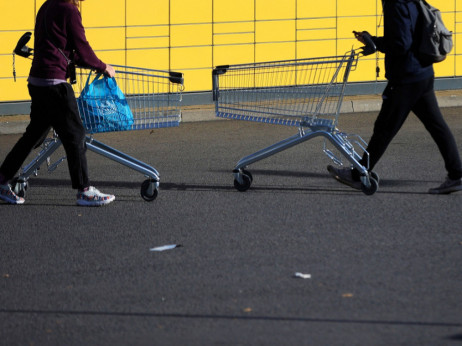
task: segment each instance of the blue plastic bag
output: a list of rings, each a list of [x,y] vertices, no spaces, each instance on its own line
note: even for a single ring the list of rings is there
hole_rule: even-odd
[[[92,73],[91,70],[85,85],[77,101],[79,110],[83,124],[89,133],[120,131],[130,130],[134,122],[133,116],[125,96],[117,85],[115,78],[111,78],[106,76],[102,78],[102,74],[97,74],[93,81],[89,84]]]

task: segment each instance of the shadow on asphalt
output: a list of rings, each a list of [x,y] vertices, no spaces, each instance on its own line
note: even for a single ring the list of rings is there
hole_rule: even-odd
[[[279,185],[261,185],[255,184],[247,191],[299,192],[324,193],[339,193],[356,194],[359,192],[338,183],[339,188],[320,186],[287,185],[283,186]],[[216,191],[237,192],[233,185],[232,174],[228,171],[221,170],[215,172],[230,173],[229,183],[224,184],[190,183],[177,183],[160,180],[160,190],[195,191]],[[420,191],[415,191],[403,190],[403,188],[431,183],[438,184],[434,181],[416,180],[380,180],[379,194],[403,194],[414,195],[427,194],[426,190]],[[251,170],[255,178],[259,175],[266,176],[285,177],[312,178],[332,180],[327,174],[292,171],[260,170]],[[127,188],[139,190],[142,182],[108,181],[93,180],[92,184],[98,187],[106,187]],[[31,186],[51,187],[52,186],[71,187],[70,180],[66,179],[53,179],[33,178],[29,180]],[[400,190],[381,190],[380,187],[400,187]]]
[[[242,320],[265,321],[290,322],[324,323],[341,324],[388,325],[411,326],[430,327],[462,327],[462,323],[440,322],[416,321],[383,320],[339,319],[317,318],[293,317],[274,316],[224,315],[200,314],[159,313],[139,312],[94,311],[59,310],[7,309],[0,309],[0,313],[11,314],[30,314],[53,315],[111,316],[128,317],[146,317],[165,318],[188,319],[203,319],[226,320]],[[462,334],[447,337],[453,340],[461,340]]]

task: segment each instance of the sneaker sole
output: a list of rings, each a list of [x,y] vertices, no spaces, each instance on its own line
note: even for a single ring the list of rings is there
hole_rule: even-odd
[[[97,207],[106,205],[114,201],[115,199],[115,195],[114,197],[103,201],[86,201],[81,199],[77,200],[77,205],[82,206],[92,206]]]
[[[8,198],[4,196],[0,196],[0,200],[1,200],[9,204],[15,205],[19,205],[24,203],[26,201],[22,198],[18,200],[13,200]]]

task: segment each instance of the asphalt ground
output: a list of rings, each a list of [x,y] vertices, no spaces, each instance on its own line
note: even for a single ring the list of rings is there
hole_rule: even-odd
[[[247,193],[234,190],[231,171],[240,158],[296,133],[297,128],[236,121],[221,121],[185,123],[176,128],[101,134],[94,138],[152,165],[161,173],[160,193],[154,202],[146,202],[138,195],[144,176],[89,151],[88,158],[93,184],[102,191],[116,194],[116,202],[101,208],[77,207],[65,162],[50,174],[43,166],[38,176],[31,178],[24,206],[13,206],[0,203],[0,345],[457,345],[462,343],[462,193],[442,196],[428,195],[427,190],[442,183],[445,176],[443,163],[435,145],[420,123],[412,115],[375,169],[381,178],[378,192],[370,197],[340,184],[329,177],[325,166],[331,162],[322,151],[323,141],[318,138],[249,166],[255,180]],[[369,140],[375,113],[341,114],[339,128]],[[461,108],[443,108],[462,153],[462,133]],[[0,157],[4,158],[20,134],[0,135]],[[149,249],[170,244],[182,245],[170,250],[155,253]],[[306,279],[294,277],[297,272],[308,275]],[[60,157],[60,151],[52,157],[52,162]]]

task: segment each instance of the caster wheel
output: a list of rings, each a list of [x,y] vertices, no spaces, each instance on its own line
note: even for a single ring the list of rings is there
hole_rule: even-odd
[[[370,178],[369,177],[370,182],[370,186],[368,187],[365,186],[367,185],[361,184],[361,186],[362,192],[367,195],[373,195],[378,189],[378,181],[372,177],[372,174]]]
[[[140,192],[141,196],[145,201],[150,201],[148,202],[155,200],[158,194],[158,182],[148,179],[142,183]]]
[[[253,177],[251,173],[247,170],[243,169],[242,171],[242,175],[243,174],[249,177],[251,182],[253,182]]]
[[[370,173],[370,177],[376,180],[378,184],[380,181],[379,175],[376,172],[372,171]]]
[[[25,198],[27,189],[28,189],[28,185],[29,185],[27,181],[20,180],[17,178],[15,178],[12,182],[13,189],[16,195],[20,197]]]
[[[243,192],[249,189],[251,185],[253,178],[252,180],[252,176],[248,171],[246,175],[244,172],[244,170],[241,175],[242,177],[242,183],[240,183],[236,178],[234,181],[234,187],[239,191]]]

